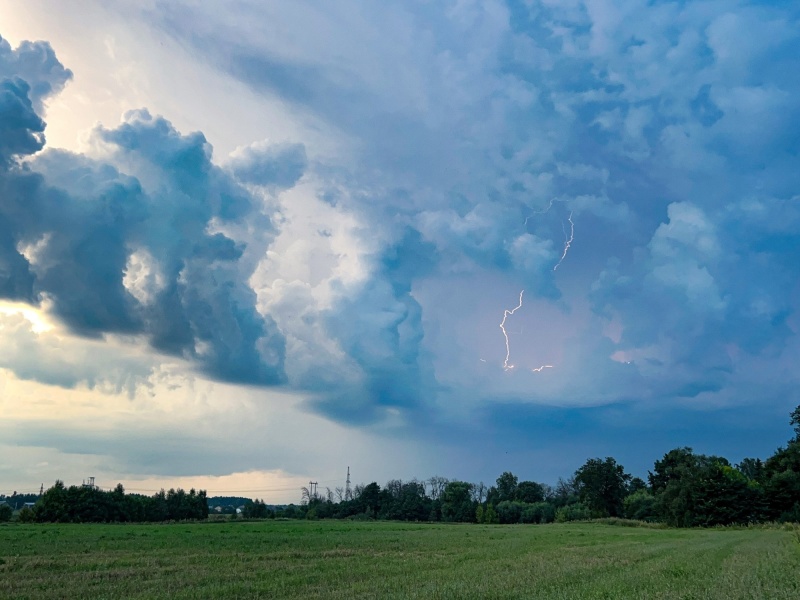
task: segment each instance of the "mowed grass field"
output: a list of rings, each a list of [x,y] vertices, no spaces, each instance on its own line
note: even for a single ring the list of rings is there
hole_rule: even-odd
[[[0,599],[125,598],[299,598],[505,598],[578,599],[582,598],[703,599],[763,598],[772,600],[800,598],[800,542],[795,532],[764,529],[724,530],[680,530],[621,527],[596,523],[510,526],[419,524],[382,522],[300,521],[231,522],[152,525],[0,525]]]

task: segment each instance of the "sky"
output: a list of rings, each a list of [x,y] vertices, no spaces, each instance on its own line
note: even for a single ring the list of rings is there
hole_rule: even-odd
[[[74,485],[93,475],[99,485],[146,493],[179,486],[281,502],[299,501],[301,485],[344,486],[348,466],[354,483],[440,476],[491,483],[503,470],[546,484],[571,475],[587,458],[610,456],[641,478],[666,451],[681,446],[730,458],[767,457],[790,437],[789,414],[800,400],[800,6],[793,2],[596,0],[227,1],[0,1],[0,493],[32,492],[59,479]]]

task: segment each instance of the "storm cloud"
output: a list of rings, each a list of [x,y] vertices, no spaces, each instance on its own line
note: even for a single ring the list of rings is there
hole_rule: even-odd
[[[189,359],[212,378],[250,384],[280,384],[283,380],[283,339],[270,318],[255,311],[255,295],[246,283],[249,273],[238,264],[246,242],[238,242],[213,229],[245,219],[260,209],[251,194],[211,161],[211,148],[201,133],[182,135],[165,119],[152,116],[145,110],[131,111],[115,129],[98,128],[92,135],[108,154],[104,161],[55,149],[32,156],[44,147],[44,122],[34,109],[34,103],[58,87],[43,85],[51,74],[70,73],[58,65],[46,44],[38,74],[28,56],[31,44],[3,54],[7,65],[23,65],[18,74],[1,82],[0,127],[3,133],[0,213],[2,217],[2,297],[36,303],[46,299],[51,313],[78,335],[98,337],[108,333],[144,336],[156,350]],[[32,88],[21,76],[30,77],[38,88]]]
[[[573,414],[606,414],[599,407],[643,406],[660,414],[746,405],[751,413],[761,397],[782,408],[791,404],[800,322],[800,209],[797,158],[800,147],[800,14],[795,7],[742,2],[732,4],[578,1],[390,2],[371,5],[343,0],[320,6],[302,0],[282,9],[241,0],[228,10],[250,23],[222,16],[214,5],[156,2],[136,16],[216,72],[291,114],[300,124],[336,141],[327,146],[304,140],[251,140],[217,162],[203,133],[180,133],[168,120],[142,109],[127,113],[119,126],[94,128],[92,157],[44,148],[43,102],[63,87],[70,76],[47,45],[1,46],[0,123],[3,197],[0,201],[0,291],[5,298],[37,303],[47,299],[52,314],[81,336],[142,335],[157,352],[184,357],[212,379],[266,386],[282,385],[307,397],[307,406],[333,419],[359,425],[389,422],[431,433],[434,424],[473,417],[515,431],[513,406],[549,422]],[[516,305],[524,289],[524,303],[509,321],[507,341],[498,326],[505,312]]]

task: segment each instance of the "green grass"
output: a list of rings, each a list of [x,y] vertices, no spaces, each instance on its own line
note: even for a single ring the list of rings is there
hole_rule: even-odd
[[[704,599],[762,598],[771,600],[800,598],[800,543],[794,532],[775,529],[684,530],[619,527],[598,523],[515,526],[452,525],[323,521],[268,521],[154,525],[0,525],[0,598],[22,600],[30,598],[303,598],[506,598],[577,599],[581,598]]]

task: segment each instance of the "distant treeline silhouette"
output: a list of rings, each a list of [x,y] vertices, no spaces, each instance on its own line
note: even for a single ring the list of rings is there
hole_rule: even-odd
[[[382,489],[376,482],[357,487],[351,495],[339,488],[319,494],[303,489],[303,505],[297,508],[299,515],[308,518],[340,518],[499,523],[541,523],[611,517],[619,517],[683,527],[755,523],[769,521],[800,522],[800,405],[791,414],[790,421],[796,436],[766,460],[746,458],[734,466],[724,457],[698,454],[688,447],[673,449],[656,461],[646,480],[629,475],[612,457],[588,459],[568,480],[560,479],[556,486],[521,480],[510,472],[503,473],[492,487],[438,477],[423,481],[390,481]],[[262,504],[257,512],[267,512]]]
[[[56,481],[55,485],[47,490],[38,500],[33,508],[25,508],[20,512],[19,519],[24,522],[54,522],[69,523],[102,522],[155,522],[173,520],[191,520],[206,519],[208,515],[206,492],[202,490],[197,493],[193,488],[188,493],[181,489],[166,491],[162,490],[153,496],[126,494],[121,483],[112,491],[103,491],[96,487],[86,485],[66,487],[61,481]]]
[[[790,415],[796,436],[766,460],[746,458],[734,466],[725,457],[701,455],[686,447],[673,449],[656,461],[646,480],[629,475],[613,457],[588,459],[569,479],[560,479],[555,486],[529,481],[520,481],[514,473],[504,472],[491,487],[436,476],[424,481],[391,480],[382,488],[375,482],[350,489],[338,488],[320,493],[302,487],[301,503],[274,509],[261,500],[247,501],[240,516],[247,518],[277,518],[391,520],[495,523],[546,523],[609,517],[619,517],[683,527],[755,523],[769,521],[800,522],[800,405]],[[163,490],[151,497],[125,493],[121,484],[108,493],[89,485],[66,487],[59,481],[40,497],[33,508],[24,508],[19,515],[21,521],[52,522],[128,522],[205,519],[209,511],[205,491]]]

